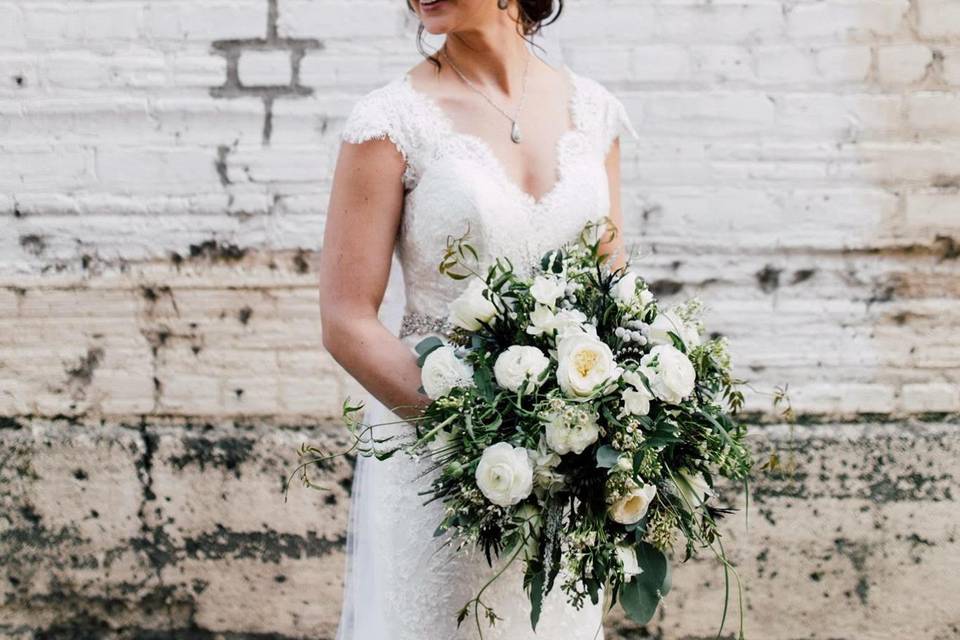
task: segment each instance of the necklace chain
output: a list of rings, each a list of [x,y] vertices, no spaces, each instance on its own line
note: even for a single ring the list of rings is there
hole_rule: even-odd
[[[516,111],[516,115],[512,116],[502,108],[483,91],[467,78],[450,57],[446,51],[446,47],[441,47],[440,51],[444,56],[457,74],[467,86],[477,93],[506,118],[511,121],[511,138],[513,142],[519,143],[521,138],[518,120],[524,104],[526,93],[527,79],[531,55],[528,50],[522,78],[521,91],[520,97]]]

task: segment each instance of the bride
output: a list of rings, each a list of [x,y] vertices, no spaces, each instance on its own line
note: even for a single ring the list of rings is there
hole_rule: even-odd
[[[365,423],[396,422],[376,432],[378,438],[411,429],[399,419],[411,419],[429,400],[419,392],[420,374],[412,347],[426,335],[443,335],[447,306],[465,284],[437,271],[449,237],[467,236],[483,266],[494,256],[508,256],[520,270],[538,259],[547,250],[575,238],[587,221],[608,218],[620,228],[619,135],[624,131],[636,136],[622,103],[600,84],[563,66],[554,67],[538,58],[528,39],[561,12],[563,0],[407,0],[427,33],[446,35],[441,49],[398,77],[361,97],[348,117],[334,175],[321,258],[321,303],[324,347],[370,393]],[[522,566],[509,566],[483,595],[498,617],[495,623],[468,618],[458,627],[457,613],[502,567],[496,560],[491,568],[480,552],[454,551],[433,535],[443,507],[438,501],[425,506],[419,493],[429,482],[413,460],[398,456],[385,461],[360,457],[355,472],[348,544],[349,565],[338,640],[444,640],[507,639],[589,640],[602,637],[602,605],[570,606],[559,588],[546,597],[536,634],[531,630],[528,599],[522,588]],[[398,336],[378,318],[394,250],[402,268],[406,302]],[[603,246],[616,262],[623,260],[619,234]]]

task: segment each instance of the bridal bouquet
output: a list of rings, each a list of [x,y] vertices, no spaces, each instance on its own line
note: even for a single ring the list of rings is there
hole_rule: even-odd
[[[446,509],[436,535],[449,534],[458,547],[480,546],[493,567],[495,558],[524,564],[524,589],[531,602],[531,623],[535,630],[545,594],[558,587],[578,609],[588,599],[597,604],[603,590],[636,623],[648,623],[671,584],[668,554],[682,547],[685,561],[700,549],[710,549],[722,562],[725,578],[732,569],[723,552],[717,520],[730,510],[715,506],[717,477],[746,481],[752,465],[744,440],[746,429],[733,418],[744,400],[733,378],[725,338],[705,339],[698,299],[663,309],[642,278],[628,267],[612,269],[600,252],[600,225],[588,225],[578,241],[545,254],[534,272],[521,275],[507,259],[498,259],[482,274],[467,266],[477,253],[462,239],[450,241],[441,269],[454,278],[471,278],[462,295],[449,305],[451,330],[445,338],[429,337],[417,344],[423,391],[432,401],[417,420],[415,437],[401,443],[368,438],[369,428],[358,421],[359,406],[344,405],[361,453],[384,458],[401,452],[427,460],[432,479],[427,500],[441,500]],[[495,622],[497,614],[483,602],[483,589],[459,613],[461,623],[469,614]]]

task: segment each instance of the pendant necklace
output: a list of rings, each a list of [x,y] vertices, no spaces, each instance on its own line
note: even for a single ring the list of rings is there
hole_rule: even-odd
[[[504,110],[498,105],[484,92],[472,83],[460,70],[446,52],[445,48],[440,48],[441,52],[454,70],[467,86],[480,95],[492,106],[509,120],[511,121],[510,139],[515,143],[520,143],[521,139],[521,133],[518,121],[525,100],[527,79],[530,59],[532,56],[528,51],[522,79],[521,93],[518,105],[514,116],[512,116]]]

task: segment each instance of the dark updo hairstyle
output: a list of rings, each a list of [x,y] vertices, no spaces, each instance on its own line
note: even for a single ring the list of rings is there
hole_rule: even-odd
[[[558,19],[562,11],[564,4],[563,0],[515,0],[519,10],[519,18],[517,22],[518,32],[530,42],[530,37],[538,33],[543,27],[552,23]],[[436,54],[427,52],[423,45],[423,37],[424,27],[422,23],[418,26],[417,39],[417,45],[418,51],[432,62],[439,68],[440,64]],[[413,0],[407,0],[408,8],[414,13]]]

